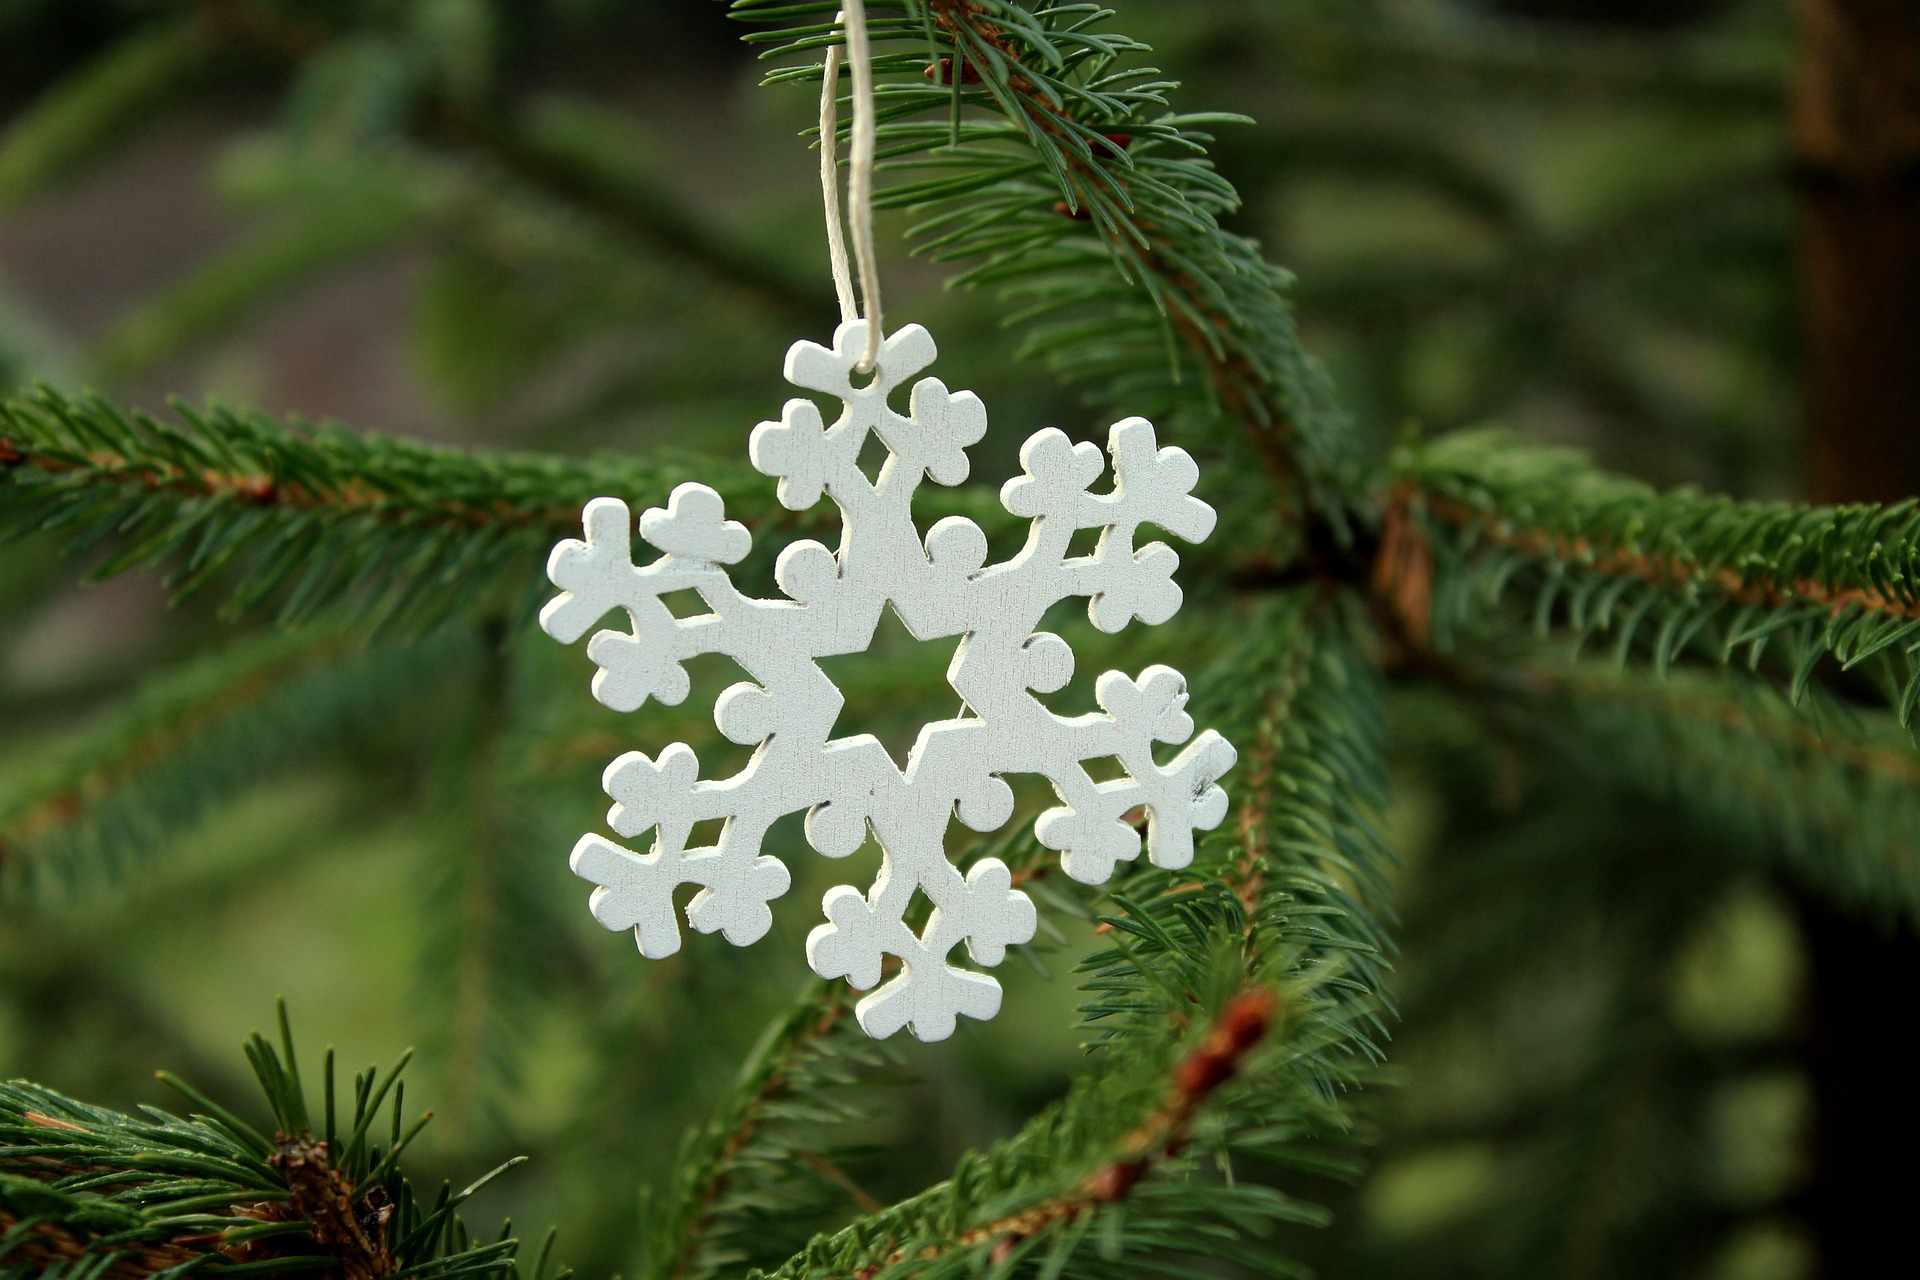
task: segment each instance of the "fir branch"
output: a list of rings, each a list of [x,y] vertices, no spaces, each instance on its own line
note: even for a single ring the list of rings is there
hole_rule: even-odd
[[[1789,695],[1797,703],[1820,662],[1829,656],[1845,669],[1867,663],[1904,726],[1920,696],[1920,503],[1812,508],[1793,504],[1745,502],[1683,490],[1660,493],[1643,484],[1597,472],[1574,452],[1524,444],[1498,433],[1463,433],[1407,451],[1399,458],[1377,584],[1399,607],[1412,633],[1448,649],[1509,593],[1526,598],[1537,630],[1561,624],[1581,639],[1609,634],[1621,659],[1643,647],[1659,673],[1685,653],[1725,665],[1741,654],[1752,668],[1770,648],[1783,654]]]
[[[1626,951],[1620,971],[1610,975],[1598,1051],[1577,1087],[1564,1100],[1538,1177],[1544,1185],[1534,1191],[1559,1211],[1543,1216],[1546,1229],[1527,1243],[1535,1271],[1586,1280],[1606,1273],[1608,1258],[1620,1249],[1619,1238],[1631,1224],[1629,1194],[1635,1183],[1662,1178],[1641,1168],[1653,1152],[1645,1137],[1654,1124],[1663,1099],[1675,1092],[1676,1039],[1663,997],[1672,989],[1674,969],[1687,936],[1685,900],[1676,897],[1651,908],[1653,923],[1667,926],[1647,930],[1641,946]]]
[[[1828,709],[1815,721],[1780,704],[1778,697],[1748,680],[1679,671],[1659,685],[1600,664],[1584,663],[1565,670],[1535,669],[1523,677],[1522,685],[1546,703],[1536,720],[1569,739],[1565,745],[1597,776],[1612,777],[1692,818],[1700,832],[1728,849],[1750,849],[1852,908],[1871,914],[1900,914],[1920,922],[1920,763],[1907,736],[1885,717]]]
[[[372,1071],[356,1080],[345,1129],[336,1129],[331,1052],[325,1067],[324,1122],[318,1126],[296,1064],[283,1010],[279,1045],[255,1035],[246,1050],[273,1120],[270,1136],[168,1076],[199,1110],[185,1119],[151,1107],[141,1119],[80,1103],[24,1081],[0,1084],[0,1275],[67,1274],[132,1280],[185,1274],[289,1274],[318,1270],[352,1280],[384,1280],[426,1273],[441,1277],[520,1277],[514,1238],[475,1244],[456,1214],[462,1203],[500,1169],[457,1194],[448,1186],[431,1206],[419,1200],[396,1160],[425,1121],[403,1128],[397,1067],[376,1080]],[[386,1119],[392,1140],[381,1146]]]
[[[482,624],[470,647],[478,658],[456,674],[466,707],[448,736],[431,783],[429,858],[424,869],[422,900],[440,905],[429,914],[416,964],[421,1007],[431,1031],[427,1046],[444,1069],[446,1113],[459,1139],[469,1143],[512,1130],[513,1102],[520,1096],[521,1070],[530,1027],[556,991],[578,984],[583,974],[573,921],[579,901],[554,878],[553,851],[565,848],[570,835],[559,814],[505,766],[510,728],[551,686],[529,687],[525,665],[511,663],[504,626],[497,620]]]
[[[832,299],[822,291],[799,284],[777,265],[715,230],[711,221],[689,208],[671,188],[636,169],[631,155],[611,156],[604,127],[609,121],[586,108],[529,113],[523,118],[475,104],[437,84],[414,85],[406,123],[417,140],[448,154],[459,155],[571,209],[603,231],[654,256],[690,266],[754,304],[811,325],[823,322],[832,314]],[[189,0],[205,27],[227,46],[270,58],[297,68],[321,58],[341,44],[344,37],[328,25],[254,0]]]
[[[1029,8],[999,0],[924,0],[924,25],[909,6],[875,6],[875,71],[915,73],[881,86],[879,151],[889,168],[917,168],[932,175],[882,192],[875,203],[916,210],[920,248],[939,261],[971,260],[959,283],[993,286],[1022,309],[1011,321],[1034,327],[1027,348],[1061,373],[1152,416],[1194,413],[1203,422],[1231,421],[1258,451],[1289,510],[1309,505],[1340,517],[1358,472],[1350,435],[1331,405],[1322,376],[1300,348],[1284,295],[1288,276],[1262,260],[1252,242],[1222,230],[1218,218],[1238,204],[1233,188],[1205,162],[1206,128],[1222,118],[1167,114],[1167,84],[1153,68],[1120,68],[1120,60],[1145,48],[1135,40],[1098,29],[1106,13],[1084,4],[1044,3]],[[836,40],[832,3],[734,0],[735,16],[785,28],[749,38],[774,44],[773,53],[809,51]],[[819,78],[818,65],[773,73],[770,81]],[[988,119],[961,118],[962,105],[986,110]]]
[[[948,1260],[966,1259],[974,1267],[1005,1264],[1057,1239],[1071,1248],[1085,1242],[1087,1221],[1138,1194],[1147,1202],[1130,1225],[1133,1232],[1161,1233],[1166,1214],[1189,1215],[1196,1206],[1171,1200],[1154,1203],[1165,1187],[1141,1185],[1151,1174],[1190,1167],[1195,1119],[1238,1075],[1267,1035],[1276,1010],[1270,991],[1243,991],[1193,1036],[1176,1038],[1185,1045],[1178,1054],[1153,1053],[1155,1071],[1141,1071],[1132,1054],[1079,1081],[1068,1101],[1031,1124],[1020,1136],[966,1161],[951,1180],[816,1242],[771,1275],[818,1280],[939,1273]],[[1212,1186],[1200,1194],[1230,1215],[1236,1189]],[[1318,1217],[1305,1207],[1276,1197],[1270,1204],[1277,1213],[1311,1221]],[[1081,1145],[1072,1131],[1083,1126],[1101,1128],[1104,1141]],[[1239,1253],[1232,1242],[1215,1242],[1225,1258]]]
[[[823,1190],[832,1201],[858,1191],[826,1153],[802,1148],[865,1114],[847,1086],[889,1055],[850,1026],[851,1001],[842,982],[810,981],[793,1008],[771,1026],[748,1057],[727,1096],[706,1124],[689,1134],[664,1214],[649,1221],[645,1274],[658,1280],[688,1280],[717,1275],[765,1252],[779,1220],[806,1222],[819,1217]]]
[[[430,248],[434,266],[421,286],[418,342],[424,371],[454,405],[482,409],[608,326],[625,327],[641,316],[678,319],[712,298],[686,288],[686,270],[637,246],[562,201],[454,154],[407,139],[385,139],[351,150],[291,133],[233,148],[220,168],[223,193],[233,201],[270,210],[271,222],[241,243],[210,258],[135,308],[100,340],[93,355],[98,370],[121,376],[239,325],[265,299],[336,263],[401,244]],[[672,368],[632,368],[565,414],[604,425],[610,406],[659,405],[664,394],[711,388],[667,351],[641,365],[664,362]],[[581,115],[611,135],[617,126],[568,103],[527,107],[524,128],[568,133]],[[702,313],[704,324],[717,332],[732,323],[723,315]]]
[[[1372,183],[1400,183],[1438,195],[1498,233],[1522,232],[1527,220],[1523,200],[1510,179],[1482,159],[1440,135],[1342,118],[1326,120],[1290,121],[1224,135],[1218,147],[1224,165],[1258,191],[1307,175],[1341,174]],[[1310,311],[1315,281],[1302,281],[1301,306]]]
[[[636,164],[637,145],[629,124],[586,103],[556,102],[529,111],[514,125],[485,120],[440,106],[425,138],[476,158],[530,188],[563,203],[616,236],[644,246],[656,258],[694,266],[756,307],[812,329],[829,323],[835,312],[833,299],[823,287],[800,283],[789,271],[722,232],[708,212],[692,208],[660,178]]]
[[[722,490],[732,514],[754,526],[806,527],[810,518],[785,515],[772,500],[772,485],[744,465],[652,455],[645,459],[578,459],[469,452],[295,422],[283,429],[258,415],[214,407],[199,411],[177,406],[173,422],[46,390],[0,404],[0,537],[44,530],[72,531],[80,547],[107,540],[115,546],[100,574],[146,565],[168,566],[170,587],[183,593],[220,581],[236,611],[277,603],[281,622],[301,622],[331,607],[381,623],[427,626],[463,609],[489,606],[515,613],[529,607],[542,586],[537,566],[557,537],[578,533],[580,506],[599,494],[661,495],[696,477]],[[944,501],[995,523],[988,494],[953,489]]]
[[[192,21],[159,21],[127,35],[45,93],[10,121],[0,139],[0,208],[8,207],[50,186],[94,160],[159,115],[161,109],[199,79],[213,59],[205,34]]]
[[[725,1098],[707,1122],[689,1134],[666,1213],[654,1222],[647,1251],[648,1275],[664,1280],[692,1280],[724,1273],[754,1259],[779,1255],[768,1248],[799,1227],[811,1230],[827,1212],[851,1204],[871,1214],[883,1210],[836,1163],[853,1154],[844,1137],[847,1126],[867,1117],[870,1108],[850,1086],[874,1087],[876,1071],[895,1060],[887,1046],[868,1040],[849,1017],[854,1001],[843,982],[810,982],[793,1007],[768,1027]],[[1057,855],[1041,846],[1030,830],[1015,825],[977,849],[974,856],[997,856],[1012,868],[1014,885],[1030,885],[1057,864]],[[1199,1100],[1195,1094],[1180,1113],[1182,1125]]]
[[[1233,741],[1247,743],[1247,801],[1240,813],[1241,856],[1226,881],[1248,907],[1248,945],[1259,951],[1268,940],[1255,929],[1267,929],[1275,941],[1349,974],[1354,1003],[1345,1016],[1356,1026],[1373,1019],[1381,1004],[1391,945],[1380,919],[1390,898],[1389,877],[1396,862],[1378,824],[1388,800],[1378,676],[1366,655],[1379,647],[1371,625],[1356,617],[1349,600],[1321,597],[1317,588],[1280,594],[1251,619],[1244,647],[1217,664],[1195,694]],[[1377,1052],[1365,1043],[1356,1046],[1367,1055]]]
[[[92,368],[102,379],[119,380],[148,369],[179,351],[226,330],[272,298],[329,267],[395,245],[416,228],[421,218],[413,201],[378,198],[389,193],[362,187],[352,202],[302,214],[266,230],[196,266],[185,278],[137,304],[97,341],[89,356]]]
[[[55,756],[54,764],[0,803],[0,866],[13,882],[61,883],[89,873],[113,872],[162,846],[214,806],[291,763],[308,763],[353,730],[375,722],[395,701],[461,661],[464,640],[456,635],[413,644],[365,648],[339,632],[268,637],[168,674],[142,689],[118,712]]]
[[[1177,1159],[1192,1138],[1194,1120],[1214,1092],[1241,1072],[1247,1058],[1265,1037],[1274,1013],[1274,997],[1269,990],[1250,990],[1233,997],[1209,1028],[1205,1037],[1179,1060],[1168,1080],[1165,1097],[1122,1141],[1119,1155],[1084,1178],[1069,1191],[962,1233],[951,1244],[954,1252],[989,1245],[988,1260],[997,1265],[1015,1256],[1043,1233],[1102,1206],[1114,1204],[1128,1197],[1140,1181],[1161,1166]],[[917,1255],[924,1260],[941,1256],[940,1246],[928,1246]]]
[[[1494,260],[1456,265],[1427,265],[1393,262],[1319,274],[1299,289],[1298,302],[1305,314],[1378,328],[1397,327],[1477,308],[1513,312],[1557,301],[1578,285],[1614,273],[1756,243],[1784,248],[1788,233],[1786,173],[1776,163],[1708,177],[1681,191],[1660,193],[1577,234],[1552,239],[1534,233],[1518,237]]]
[[[1782,76],[1775,66],[1730,65],[1698,41],[1640,39],[1624,33],[1613,37],[1587,26],[1558,39],[1548,25],[1490,21],[1433,23],[1388,10],[1305,11],[1276,7],[1270,10],[1226,11],[1210,25],[1202,15],[1196,23],[1202,40],[1230,41],[1236,53],[1254,46],[1289,73],[1323,85],[1352,86],[1385,83],[1394,89],[1456,94],[1478,102],[1500,94],[1523,100],[1590,103],[1608,98],[1658,104],[1705,114],[1773,118],[1782,110]],[[1259,34],[1250,41],[1246,25],[1250,17],[1260,23]]]

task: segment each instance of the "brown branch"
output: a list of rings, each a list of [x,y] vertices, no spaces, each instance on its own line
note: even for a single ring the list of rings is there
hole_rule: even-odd
[[[1398,520],[1410,519],[1415,504],[1431,519],[1457,528],[1470,529],[1490,543],[1536,557],[1564,560],[1601,574],[1635,578],[1662,589],[1678,591],[1695,586],[1713,590],[1734,603],[1782,607],[1816,604],[1836,614],[1854,605],[1890,617],[1920,621],[1920,599],[1904,602],[1874,589],[1851,586],[1836,587],[1809,577],[1783,582],[1751,579],[1731,568],[1702,566],[1676,556],[1641,553],[1596,542],[1589,538],[1520,525],[1507,517],[1409,483],[1396,488],[1388,509],[1403,508]],[[1376,581],[1389,597],[1420,598],[1414,575],[1431,576],[1430,550],[1420,548],[1408,564],[1391,564],[1382,556]]]
[[[778,1063],[743,1108],[709,1165],[708,1176],[687,1219],[686,1231],[669,1273],[676,1280],[692,1275],[700,1243],[713,1218],[714,1207],[733,1179],[733,1171],[727,1167],[766,1124],[766,1110],[785,1096],[792,1073],[804,1052],[836,1030],[851,1005],[837,984],[830,990],[830,1003],[814,1020],[785,1044]],[[837,1179],[853,1193],[857,1203],[867,1195],[842,1174]]]
[[[941,1245],[929,1246],[913,1256],[925,1260],[992,1242],[990,1261],[997,1266],[1030,1238],[1100,1206],[1122,1200],[1157,1166],[1178,1157],[1186,1145],[1194,1117],[1210,1096],[1237,1074],[1246,1055],[1263,1039],[1272,1024],[1277,1002],[1272,990],[1256,987],[1233,996],[1200,1045],[1177,1062],[1161,1105],[1123,1138],[1117,1155],[1058,1195],[968,1231]],[[1259,837],[1271,795],[1279,725],[1292,698],[1303,653],[1294,652],[1280,686],[1268,699],[1248,766],[1248,794],[1241,803],[1244,850],[1234,874],[1236,892],[1245,907],[1251,934],[1263,880],[1263,843]],[[870,1280],[909,1256],[898,1250],[883,1262],[855,1271],[856,1280]]]
[[[205,31],[213,38],[232,44],[243,45],[288,60],[301,60],[316,55],[332,43],[332,33],[324,27],[304,20],[286,11],[265,9],[254,5],[234,3],[229,0],[187,0],[187,4]]]
[[[4,1266],[22,1275],[70,1269],[85,1261],[97,1267],[101,1251],[96,1242],[52,1223],[40,1223],[27,1228],[25,1240],[13,1246],[4,1256]],[[112,1248],[113,1260],[103,1269],[88,1272],[104,1280],[142,1280],[192,1263],[204,1256],[201,1252],[173,1243],[117,1245]],[[22,1220],[11,1214],[0,1211],[0,1238],[11,1236]]]
[[[819,289],[809,288],[714,233],[713,220],[702,212],[678,207],[673,192],[650,182],[642,192],[636,182],[616,183],[577,158],[541,145],[499,122],[436,101],[422,116],[418,128],[424,139],[484,160],[516,181],[558,199],[627,240],[639,242],[675,261],[696,264],[717,282],[741,292],[761,309],[776,312],[810,328],[831,322],[836,310],[833,298]]]
[[[930,1245],[910,1256],[928,1261],[955,1251],[991,1244],[989,1257],[996,1266],[1032,1237],[1101,1206],[1122,1200],[1156,1167],[1179,1156],[1190,1136],[1193,1119],[1209,1098],[1237,1074],[1247,1055],[1266,1035],[1276,1012],[1276,998],[1266,988],[1242,991],[1229,1002],[1200,1045],[1182,1057],[1172,1071],[1162,1103],[1120,1141],[1118,1154],[1061,1194],[962,1233],[942,1244]],[[869,1280],[909,1257],[899,1250],[883,1261],[854,1271],[855,1280]]]
[[[290,1194],[288,1203],[263,1205],[262,1219],[304,1220],[311,1225],[310,1242],[338,1259],[337,1280],[383,1280],[397,1269],[397,1262],[385,1245],[385,1227],[394,1212],[384,1191],[376,1186],[356,1195],[354,1184],[330,1164],[328,1146],[306,1134],[294,1139],[282,1134],[276,1136],[278,1149],[267,1162],[286,1179]]]
[[[1238,807],[1243,849],[1234,866],[1233,888],[1243,907],[1246,933],[1251,936],[1258,916],[1260,899],[1264,886],[1265,832],[1274,783],[1274,763],[1282,731],[1281,725],[1297,685],[1301,655],[1297,650],[1288,657],[1280,686],[1267,698],[1256,727],[1245,774],[1245,793]]]
[[[236,497],[253,506],[303,511],[329,509],[367,514],[383,519],[401,519],[428,514],[470,529],[572,528],[580,517],[574,508],[521,509],[502,501],[480,504],[443,500],[427,505],[397,502],[390,494],[355,476],[336,489],[327,489],[279,482],[265,474],[207,469],[192,471],[177,467],[144,463],[107,451],[94,451],[80,458],[65,452],[33,452],[30,447],[0,435],[0,470],[26,469],[57,476],[95,471],[108,473],[113,482],[136,484],[152,492],[191,498]]]
[[[1384,510],[1380,538],[1369,581],[1376,603],[1385,609],[1391,625],[1387,633],[1397,639],[1403,634],[1424,638],[1429,632],[1432,608],[1433,561],[1424,526],[1413,515],[1411,497],[1397,490]]]
[[[1668,682],[1605,679],[1592,672],[1538,664],[1495,671],[1469,659],[1438,653],[1425,644],[1424,629],[1415,633],[1395,606],[1394,587],[1390,573],[1372,604],[1394,650],[1388,664],[1477,699],[1628,698],[1670,709],[1680,717],[1714,725],[1726,733],[1751,735],[1781,751],[1831,761],[1858,774],[1874,776],[1902,785],[1920,787],[1920,758],[1904,747],[1845,740],[1798,716],[1758,717],[1744,702]]]
[[[840,1187],[863,1213],[876,1213],[882,1211],[886,1206],[863,1188],[834,1163],[818,1153],[800,1149],[793,1154],[828,1181]]]
[[[94,766],[68,785],[21,808],[0,820],[0,864],[4,864],[11,855],[58,827],[75,823],[91,805],[110,793],[130,776],[165,756],[203,729],[254,703],[279,686],[286,675],[343,652],[350,642],[342,638],[297,651],[272,664],[243,674],[218,695],[195,704],[186,713],[139,736],[113,758]]]
[[[1624,681],[1607,683],[1607,697],[1636,696],[1665,704],[1685,716],[1714,724],[1731,733],[1747,732],[1784,750],[1834,760],[1858,773],[1878,776],[1894,782],[1920,787],[1920,759],[1911,750],[1847,741],[1822,733],[1802,719],[1782,717],[1765,723],[1738,701]],[[1527,683],[1543,690],[1558,689],[1574,693],[1585,693],[1577,673],[1555,673],[1539,670],[1526,673]]]
[[[10,1271],[40,1271],[86,1263],[90,1273],[111,1280],[141,1280],[175,1269],[183,1271],[211,1260],[258,1265],[282,1258],[311,1257],[316,1249],[332,1257],[336,1265],[326,1273],[338,1280],[387,1280],[399,1267],[384,1238],[394,1209],[379,1185],[362,1190],[331,1164],[327,1145],[306,1132],[294,1138],[281,1133],[267,1162],[286,1182],[287,1198],[234,1205],[208,1213],[229,1217],[235,1229],[265,1223],[305,1223],[307,1232],[234,1242],[226,1231],[195,1227],[171,1240],[129,1240],[123,1230],[89,1236],[61,1223],[40,1222],[25,1228],[25,1239],[0,1256],[0,1265]],[[16,1153],[2,1167],[38,1181],[61,1178],[82,1170]],[[86,1127],[28,1110],[22,1119],[41,1128],[87,1132]],[[23,1219],[0,1210],[0,1239],[12,1234]]]

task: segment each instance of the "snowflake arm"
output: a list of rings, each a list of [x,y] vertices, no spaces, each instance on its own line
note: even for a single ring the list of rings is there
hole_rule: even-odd
[[[562,591],[541,610],[541,628],[563,643],[573,643],[609,612],[625,611],[631,624],[630,632],[600,631],[589,641],[588,654],[600,668],[592,686],[595,698],[617,711],[636,710],[651,697],[671,706],[683,701],[691,687],[682,662],[705,652],[733,653],[738,647],[732,635],[750,603],[735,592],[722,566],[744,558],[752,543],[746,526],[725,518],[723,499],[711,487],[689,482],[675,489],[666,508],[649,509],[640,520],[640,535],[665,554],[644,567],[632,563],[632,516],[624,501],[605,497],[592,500],[583,513],[585,540],[562,540],[549,556],[548,577]],[[659,597],[688,588],[698,591],[715,613],[680,624]]]

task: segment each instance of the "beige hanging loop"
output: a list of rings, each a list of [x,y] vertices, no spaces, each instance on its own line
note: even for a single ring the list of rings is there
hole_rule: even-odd
[[[836,116],[838,80],[842,59],[841,45],[830,46],[826,56],[819,121],[822,187],[831,266],[843,322],[863,318],[867,321],[864,350],[857,368],[862,374],[872,371],[882,336],[882,308],[872,223],[872,191],[876,144],[874,94],[868,35],[863,0],[849,0],[836,18],[843,28],[845,49],[852,73],[852,120],[848,186],[854,261],[858,268],[864,317],[856,306],[839,198]]]

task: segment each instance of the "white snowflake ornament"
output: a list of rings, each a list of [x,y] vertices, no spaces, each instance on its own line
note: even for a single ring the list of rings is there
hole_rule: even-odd
[[[778,480],[779,501],[797,511],[828,495],[843,513],[839,551],[807,539],[785,547],[774,572],[784,599],[758,600],[736,590],[724,567],[747,555],[752,538],[710,487],[688,482],[639,519],[639,535],[663,554],[644,566],[633,562],[629,507],[604,496],[584,508],[585,538],[556,545],[547,572],[560,593],[541,612],[542,629],[564,644],[578,640],[608,613],[625,612],[630,631],[598,630],[588,644],[595,698],[618,711],[681,702],[690,691],[686,659],[724,653],[752,676],[717,697],[714,721],[729,741],[759,748],[737,775],[705,781],[689,745],[621,755],[604,773],[612,831],[631,841],[655,833],[645,854],[591,833],[574,847],[571,869],[596,885],[590,911],[609,930],[633,929],[643,955],[660,959],[681,946],[673,896],[683,883],[699,886],[685,911],[692,927],[747,946],[770,929],[769,903],[791,885],[787,867],[760,848],[777,818],[804,809],[806,841],[823,856],[846,857],[874,834],[884,855],[872,888],[834,887],[806,947],[814,972],[871,991],[855,1008],[861,1028],[878,1039],[908,1027],[923,1041],[948,1037],[959,1015],[991,1019],[1002,1002],[996,979],[952,962],[961,942],[974,964],[991,968],[1035,933],[1036,910],[1003,861],[985,856],[962,875],[943,850],[950,817],[981,833],[1003,826],[1015,808],[1004,774],[1042,774],[1062,801],[1037,817],[1034,833],[1073,879],[1099,885],[1142,847],[1130,811],[1145,809],[1147,856],[1157,867],[1180,868],[1193,858],[1193,833],[1221,822],[1228,800],[1216,781],[1234,764],[1235,750],[1211,729],[1194,738],[1184,677],[1165,665],[1099,677],[1096,713],[1058,716],[1037,698],[1067,685],[1074,655],[1060,636],[1035,630],[1050,605],[1083,596],[1099,629],[1165,622],[1180,606],[1176,554],[1162,542],[1134,545],[1144,524],[1198,543],[1215,525],[1214,510],[1191,494],[1198,468],[1183,449],[1158,446],[1151,423],[1132,417],[1111,427],[1112,491],[1091,492],[1103,469],[1099,449],[1047,428],[1022,447],[1023,472],[1000,491],[1007,511],[1032,520],[1025,546],[1007,562],[987,565],[987,538],[972,520],[949,516],[920,536],[911,505],[923,475],[950,486],[968,477],[968,448],[986,432],[984,404],[929,377],[913,382],[904,416],[888,400],[936,357],[931,335],[911,324],[881,342],[871,381],[855,379],[867,323],[841,324],[832,349],[800,341],[786,355],[786,379],[845,404],[830,426],[809,399],[788,400],[780,419],[755,428],[748,448],[755,469]],[[917,639],[959,638],[947,679],[965,702],[962,715],[922,727],[903,771],[873,735],[831,736],[844,699],[816,659],[865,651],[889,604]],[[712,612],[676,619],[659,597],[691,588]],[[872,482],[857,464],[868,433],[877,433],[890,455]],[[1116,756],[1129,776],[1096,783],[1083,764]],[[935,905],[918,934],[904,919],[916,891]],[[1090,527],[1103,531],[1091,555],[1068,556],[1072,535]],[[687,848],[694,826],[723,818],[717,844]],[[1154,758],[1154,743],[1188,744],[1164,766]],[[882,984],[890,955],[899,969]]]

